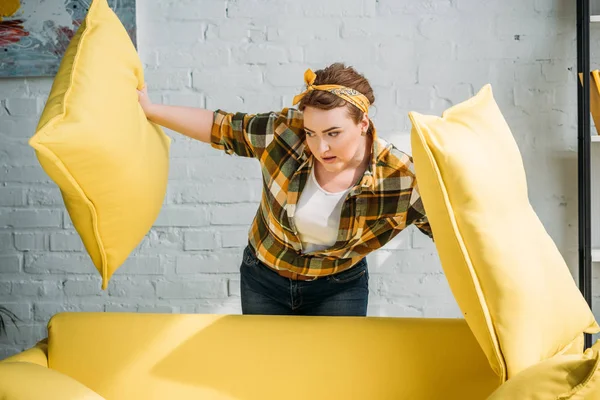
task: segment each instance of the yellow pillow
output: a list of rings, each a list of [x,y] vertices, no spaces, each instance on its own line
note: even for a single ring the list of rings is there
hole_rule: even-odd
[[[26,362],[2,362],[0,365],[0,399],[7,400],[103,400],[103,397],[99,395],[81,383],[70,377],[59,372],[39,365]]]
[[[170,140],[158,126],[148,121],[138,102],[136,89],[143,87],[143,70],[137,53],[126,31],[105,0],[94,0],[85,19],[70,43],[64,55],[36,132],[29,142],[35,150],[41,166],[59,187],[70,217],[102,279],[102,288],[106,289],[110,277],[122,264],[152,226],[158,215],[165,195],[168,175]]]
[[[600,398],[600,359],[596,343],[591,349],[587,349],[584,355],[558,355],[524,370],[500,386],[487,400],[544,400],[548,399],[559,400],[596,400]]]
[[[578,289],[561,255],[529,203],[525,172],[518,147],[493,97],[491,86],[486,84],[476,96],[445,111],[441,117],[409,113],[413,126],[411,138],[416,173],[425,208],[432,227],[438,252],[451,289],[470,327],[485,353],[494,371],[505,379],[566,349],[574,341],[580,341],[582,332],[595,333],[599,328],[590,309]]]

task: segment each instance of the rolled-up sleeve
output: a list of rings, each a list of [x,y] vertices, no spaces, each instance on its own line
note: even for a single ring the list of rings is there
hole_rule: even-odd
[[[230,113],[220,110],[216,110],[213,115],[213,123],[211,131],[211,146],[216,149],[222,150],[229,154],[235,154],[242,157],[252,157],[259,158],[262,153],[267,147],[272,140],[274,133],[274,122],[280,113],[271,112],[258,114],[234,113]]]

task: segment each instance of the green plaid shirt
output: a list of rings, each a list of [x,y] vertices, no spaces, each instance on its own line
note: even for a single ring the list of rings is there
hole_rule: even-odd
[[[381,138],[374,132],[371,162],[360,181],[350,190],[342,207],[340,225],[336,243],[328,249],[304,254],[297,229],[294,223],[294,215],[299,198],[309,176],[314,160],[305,141],[302,112],[291,108],[286,108],[281,111],[260,114],[228,113],[221,110],[215,110],[211,136],[211,145],[230,154],[257,158],[261,165],[263,188],[261,203],[249,231],[249,242],[262,262],[275,269],[285,269],[298,274],[313,276],[325,276],[348,269],[371,252],[383,246],[412,223],[431,238],[432,234],[417,187],[412,158]]]

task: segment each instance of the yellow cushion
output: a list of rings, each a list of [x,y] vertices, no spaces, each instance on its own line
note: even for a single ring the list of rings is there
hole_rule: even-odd
[[[571,400],[596,400],[600,398],[600,359],[596,343],[593,348],[589,349],[582,355],[558,355],[524,370],[506,382],[491,395],[487,400],[544,400],[548,399]]]
[[[463,319],[352,317],[325,317],[112,313],[59,313],[49,321],[49,366],[76,379],[106,398],[111,400],[164,399],[243,400],[358,399],[362,400],[399,399],[437,399],[452,400],[485,399],[500,385],[500,379],[492,371],[483,352]],[[105,347],[98,343],[111,343]]]
[[[0,364],[0,399],[9,400],[103,400],[103,398],[81,383],[70,377],[61,373],[39,365],[26,362],[4,362]]]
[[[149,230],[157,217],[166,192],[170,140],[159,127],[148,121],[138,102],[136,89],[143,86],[143,70],[137,53],[126,31],[105,0],[94,0],[84,21],[73,38],[65,53],[35,134],[30,141],[44,170],[59,187],[71,219],[102,279],[102,287],[106,290],[107,282]]]
[[[476,96],[445,111],[441,117],[409,113],[413,125],[411,140],[416,172],[425,208],[431,224],[441,262],[454,295],[466,319],[487,356],[494,371],[505,379],[564,350],[575,340],[579,341],[582,332],[596,333],[599,328],[590,309],[580,293],[561,255],[529,203],[525,172],[518,147],[493,97],[491,86],[486,84]]]

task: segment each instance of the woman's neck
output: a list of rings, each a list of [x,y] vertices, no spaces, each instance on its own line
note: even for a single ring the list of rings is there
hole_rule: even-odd
[[[315,177],[322,188],[326,190],[334,192],[344,190],[355,185],[367,170],[372,158],[372,137],[369,135],[365,137],[364,146],[358,151],[356,156],[346,168],[340,171],[334,172],[327,171],[323,165],[317,161],[314,166],[315,170]]]

